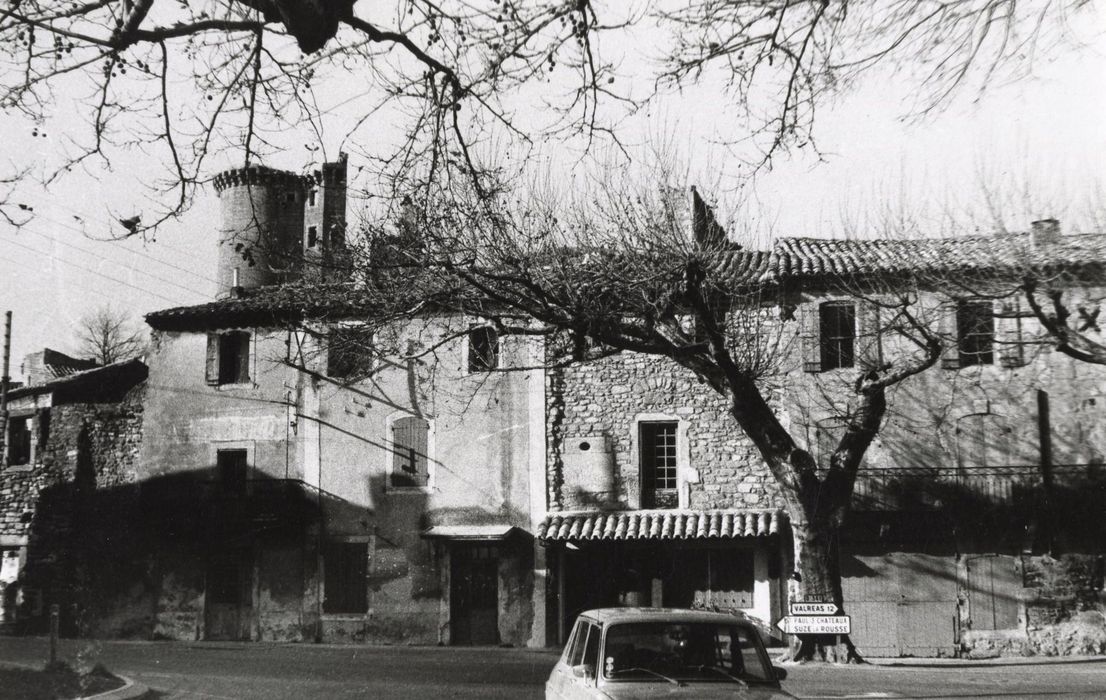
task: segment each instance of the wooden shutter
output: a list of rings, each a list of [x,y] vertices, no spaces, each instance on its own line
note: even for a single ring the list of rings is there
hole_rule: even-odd
[[[881,309],[879,305],[870,301],[859,301],[858,306],[857,339],[857,348],[858,364],[864,368],[880,368],[883,364],[881,334]]]
[[[942,342],[945,344],[941,359],[941,367],[947,369],[958,369],[960,365],[960,356],[959,351],[960,347],[957,318],[958,302],[952,302],[942,305],[939,311],[939,329]]]
[[[428,444],[428,424],[422,419],[415,417],[406,417],[394,421],[392,429],[393,457],[393,475],[405,476],[416,485],[425,485],[428,480],[427,458]]]
[[[254,339],[254,334],[249,332],[241,332],[241,342],[239,350],[239,365],[240,369],[238,382],[250,382],[256,373],[254,359],[256,355]]]
[[[220,336],[216,333],[209,333],[207,337],[206,363],[205,372],[205,380],[208,385],[218,385],[219,381],[219,362]]]
[[[1023,341],[1022,324],[1022,313],[1019,295],[995,302],[996,330],[999,361],[1002,366],[1007,368],[1020,367],[1026,364],[1026,355]]]
[[[820,311],[818,303],[804,303],[799,306],[800,335],[803,357],[803,371],[813,373],[820,372],[822,368],[820,338]]]

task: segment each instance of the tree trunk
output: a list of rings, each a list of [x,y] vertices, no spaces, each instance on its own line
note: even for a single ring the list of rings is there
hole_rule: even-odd
[[[814,521],[792,515],[794,554],[794,568],[789,585],[790,602],[831,602],[837,604],[839,616],[846,614],[843,598],[838,532],[839,527],[830,521]],[[785,660],[795,662],[824,661],[834,663],[864,663],[848,635],[795,635]]]

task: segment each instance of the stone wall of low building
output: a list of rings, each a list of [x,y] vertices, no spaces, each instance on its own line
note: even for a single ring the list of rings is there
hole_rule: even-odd
[[[626,353],[606,359],[549,372],[547,383],[547,426],[549,503],[552,510],[579,510],[597,508],[631,509],[640,507],[640,468],[635,455],[639,420],[678,420],[686,442],[687,469],[682,470],[681,481],[687,481],[686,507],[698,509],[746,508],[763,509],[781,507],[778,490],[765,464],[729,412],[727,400],[704,385],[690,372],[666,358]],[[585,456],[580,446],[587,444]]]

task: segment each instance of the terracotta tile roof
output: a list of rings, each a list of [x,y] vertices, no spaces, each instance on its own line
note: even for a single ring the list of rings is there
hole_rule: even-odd
[[[1106,234],[1061,235],[1053,242],[1034,246],[1030,234],[1015,234],[904,240],[848,240],[805,238],[783,238],[775,243],[763,280],[780,281],[789,279],[843,276],[915,274],[975,271],[983,273],[1000,273],[1027,268],[1067,269],[1106,263]]]
[[[308,318],[319,318],[329,316],[342,317],[371,310],[371,301],[352,284],[298,284],[269,286],[243,290],[237,295],[204,304],[166,309],[147,314],[145,318],[150,326],[158,330],[194,330],[211,327],[282,325]]]
[[[777,510],[670,510],[664,511],[588,512],[565,512],[549,514],[538,529],[537,538],[544,541],[594,540],[654,540],[728,538],[763,536],[778,533],[783,515]]]

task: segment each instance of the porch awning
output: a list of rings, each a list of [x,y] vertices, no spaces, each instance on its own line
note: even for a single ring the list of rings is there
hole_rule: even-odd
[[[681,510],[664,511],[592,512],[565,512],[549,514],[538,529],[537,536],[543,542],[593,540],[669,540],[754,537],[777,534],[784,514],[777,510],[703,510],[699,511]]]
[[[507,539],[516,528],[510,525],[438,525],[421,532],[421,537],[429,539],[461,540],[468,541],[501,541]]]

